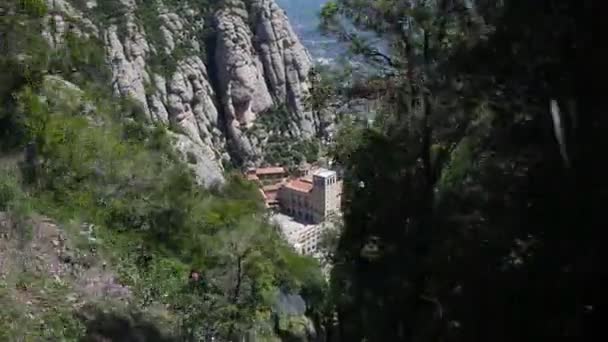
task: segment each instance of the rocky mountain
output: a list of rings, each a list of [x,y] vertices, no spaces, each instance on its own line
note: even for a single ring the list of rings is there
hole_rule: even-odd
[[[296,253],[269,220],[257,186],[229,170],[244,164],[271,163],[294,164],[319,156],[318,121],[308,110],[307,97],[316,90],[316,78],[308,77],[312,61],[293,31],[283,11],[271,0],[248,1],[178,0],[4,0],[0,2],[0,308],[0,341],[38,340],[61,341],[89,340],[94,341],[313,341],[324,334],[324,324],[314,307],[322,308],[327,284],[317,260]]]
[[[44,37],[52,47],[61,47],[69,36],[97,40],[103,44],[106,62],[111,69],[111,87],[116,95],[134,100],[141,106],[145,121],[165,124],[171,128],[177,149],[187,158],[201,182],[206,185],[222,180],[222,170],[227,163],[260,163],[266,136],[245,134],[260,116],[271,115],[274,108],[285,107],[289,114],[288,134],[292,137],[312,137],[318,129],[318,121],[306,108],[305,101],[309,92],[308,73],[312,66],[311,57],[296,36],[283,10],[272,0],[188,0],[184,1],[164,0],[47,0],[48,12],[45,19]]]

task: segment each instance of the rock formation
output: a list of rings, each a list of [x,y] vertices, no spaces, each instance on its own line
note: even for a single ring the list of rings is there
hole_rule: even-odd
[[[241,127],[250,127],[255,119],[274,106],[285,105],[295,116],[292,129],[295,135],[311,136],[315,130],[315,123],[310,112],[305,111],[304,100],[308,95],[308,74],[312,65],[311,58],[294,33],[283,10],[279,8],[273,0],[259,0],[251,1],[248,6],[240,0],[236,0],[216,13],[217,27],[217,46],[215,59],[219,77],[220,88],[229,137],[234,141],[238,151],[248,156],[259,154],[255,149],[256,142],[248,140],[242,133]]]
[[[208,185],[223,180],[223,163],[233,160],[258,162],[263,149],[262,140],[243,133],[262,115],[272,115],[272,109],[282,105],[291,112],[290,135],[296,137],[310,137],[316,132],[318,124],[305,104],[309,89],[308,73],[312,65],[311,58],[294,33],[283,10],[272,0],[229,0],[209,8],[196,8],[194,1],[176,2],[128,0],[46,0],[49,8],[44,35],[52,47],[60,46],[68,32],[84,37],[93,37],[103,42],[108,66],[111,71],[111,87],[117,96],[128,97],[139,102],[149,122],[165,124],[173,130],[176,148],[187,158],[202,184]]]

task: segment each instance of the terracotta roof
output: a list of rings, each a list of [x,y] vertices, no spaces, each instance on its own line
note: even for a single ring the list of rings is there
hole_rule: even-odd
[[[260,179],[256,176],[258,175],[252,174],[248,174],[247,173],[246,178],[251,181],[256,181]]]
[[[308,176],[300,177],[299,179],[304,182],[311,183],[312,185],[313,179],[312,175],[306,175]]]
[[[305,193],[312,191],[313,187],[311,183],[304,181],[300,179],[296,179],[291,181],[285,185],[286,187],[299,192],[307,192]]]
[[[267,167],[265,168],[259,168],[256,170],[256,174],[259,175],[265,175],[278,174],[282,174],[286,173],[285,169],[282,167]]]

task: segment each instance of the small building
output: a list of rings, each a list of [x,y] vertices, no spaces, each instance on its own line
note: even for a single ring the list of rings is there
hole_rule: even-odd
[[[284,180],[287,178],[287,171],[282,167],[266,167],[262,168],[250,168],[246,170],[245,175],[248,180],[253,181],[257,183],[261,186],[264,185],[275,184]]]
[[[266,185],[275,183],[279,182],[283,180],[287,177],[287,171],[282,167],[265,167],[263,168],[253,168],[247,169],[246,174],[246,178],[249,180],[258,182],[262,185]]]

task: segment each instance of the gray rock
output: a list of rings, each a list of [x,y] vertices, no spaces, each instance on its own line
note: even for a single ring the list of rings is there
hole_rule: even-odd
[[[89,37],[93,36],[97,37],[99,32],[97,26],[81,12],[74,8],[68,0],[46,0],[49,15],[44,19],[43,24],[44,29],[42,34],[51,47],[57,47],[63,44],[65,36],[68,32],[80,36]]]
[[[182,134],[171,133],[176,142],[175,145],[177,150],[182,156],[185,161],[194,158],[195,162],[190,162],[189,165],[193,170],[198,181],[203,185],[208,187],[224,183],[223,170],[217,162],[218,159],[212,149],[206,145],[198,145],[186,136]]]
[[[217,12],[216,17],[218,35],[215,59],[220,85],[218,90],[224,110],[228,136],[245,159],[255,159],[262,146],[254,146],[258,143],[243,133],[243,129],[251,127],[257,117],[277,105],[284,105],[295,115],[291,135],[310,137],[317,129],[317,123],[310,112],[305,109],[305,101],[309,94],[310,83],[307,77],[312,65],[311,57],[295,35],[283,10],[272,0],[250,0],[250,11],[244,10],[248,7],[240,0],[232,0],[231,5]]]
[[[306,310],[306,304],[304,300],[301,296],[292,294],[287,294],[282,292],[278,294],[274,309],[277,313],[285,315],[304,315]]]
[[[105,32],[104,37],[108,58],[112,73],[112,86],[115,93],[120,96],[129,97],[136,100],[142,105],[145,112],[150,116],[150,111],[147,104],[146,91],[145,84],[150,82],[150,78],[146,69],[146,60],[150,50],[142,30],[132,19],[127,18],[125,28],[121,27],[120,30],[127,30],[119,33],[119,28],[115,25],[111,25]]]
[[[207,185],[223,180],[223,164],[233,159],[257,161],[263,151],[265,138],[256,138],[244,133],[244,129],[252,126],[256,119],[277,105],[285,105],[292,115],[290,135],[308,137],[318,131],[318,121],[306,108],[305,103],[309,93],[308,73],[312,65],[311,58],[293,31],[283,10],[272,0],[228,0],[228,4],[213,15],[217,30],[214,61],[206,61],[202,48],[205,44],[201,33],[205,24],[195,2],[188,0],[180,2],[179,11],[162,0],[158,1],[158,30],[152,38],[141,23],[136,0],[119,0],[126,11],[118,24],[101,23],[92,13],[99,10],[98,1],[87,0],[84,7],[73,6],[69,0],[46,0],[49,10],[43,35],[53,48],[64,44],[66,33],[71,32],[79,36],[99,38],[105,45],[107,63],[112,73],[111,86],[117,96],[128,97],[140,103],[149,122],[157,122],[177,127],[179,132],[174,134],[177,150],[197,163],[189,163],[201,183]],[[175,67],[161,72],[152,67],[152,56],[160,54],[175,56]],[[208,68],[211,64],[218,79],[217,89],[210,80]],[[227,155],[227,143],[233,144],[232,155]],[[180,54],[173,54],[180,47]]]

